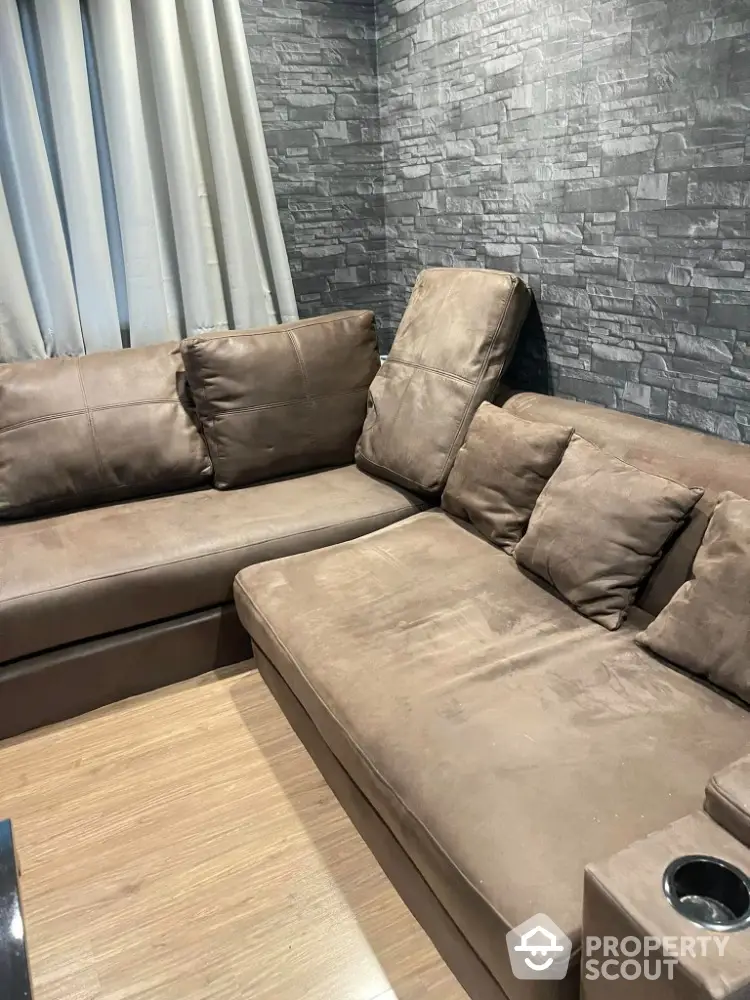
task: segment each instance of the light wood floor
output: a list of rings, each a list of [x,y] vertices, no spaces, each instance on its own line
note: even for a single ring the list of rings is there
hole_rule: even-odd
[[[467,999],[380,870],[255,672],[230,673],[180,684],[0,746],[0,815],[13,819],[35,1000],[448,1000]]]

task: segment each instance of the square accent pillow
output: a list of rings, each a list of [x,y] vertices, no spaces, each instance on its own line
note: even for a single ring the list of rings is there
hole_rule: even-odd
[[[483,402],[477,411],[448,478],[441,504],[444,510],[471,523],[496,546],[510,553],[521,539],[540,493],[559,463],[573,433],[573,428],[524,420],[488,402]]]
[[[219,490],[239,487],[275,477],[351,463],[365,416],[368,387],[380,366],[372,311],[346,311],[256,330],[207,333],[187,338],[181,345],[187,375],[214,468],[214,484]]]
[[[750,703],[750,501],[729,492],[720,495],[693,565],[692,578],[682,586],[664,609],[636,639],[639,644],[674,664],[702,677]]]
[[[542,491],[525,534],[514,553],[517,563],[548,582],[578,611],[611,630],[618,629],[635,597],[639,586],[657,560],[665,544],[705,492],[701,489],[692,489],[662,477],[640,471],[575,435],[568,447],[559,466]]]

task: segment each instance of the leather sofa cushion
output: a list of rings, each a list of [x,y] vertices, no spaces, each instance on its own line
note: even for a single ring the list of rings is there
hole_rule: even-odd
[[[371,312],[354,310],[268,328],[198,335],[184,340],[182,348],[186,369],[214,466],[214,485],[223,489],[318,468],[351,463],[365,416],[367,389],[380,364]]]
[[[76,357],[48,359],[0,366],[0,519],[15,519],[199,486],[211,480],[210,459],[185,393],[185,378],[177,342]]]
[[[357,448],[356,461],[363,469],[425,495],[440,495],[474,412],[483,400],[491,398],[512,354],[530,303],[530,292],[517,276],[492,270],[438,268],[424,270],[418,278],[389,355],[370,387],[367,416]]]
[[[659,557],[669,538],[680,526],[704,492],[640,471],[575,436],[569,445],[560,464],[540,494],[527,531],[514,553],[517,562],[549,583],[580,612],[609,629],[619,628],[636,595],[637,589]]]
[[[689,577],[694,557],[699,547],[718,494],[728,490],[750,500],[750,449],[745,445],[628,413],[556,397],[526,392],[513,393],[501,387],[501,400],[503,409],[529,420],[571,425],[582,437],[640,470],[698,486],[706,490],[703,497],[694,507],[683,529],[675,534],[635,602],[651,615],[657,615]]]
[[[507,931],[538,912],[547,913],[577,944],[580,936],[584,865],[606,856],[700,806],[706,778],[745,750],[748,730],[748,712],[688,677],[664,666],[634,644],[632,624],[613,634],[584,618],[518,568],[513,559],[443,512],[432,510],[352,542],[248,568],[239,574],[234,590],[238,610],[253,639],[293,691],[340,762],[379,813],[501,987],[516,1000],[566,1000],[578,994],[576,961],[564,982],[521,982],[512,977],[504,938]]]
[[[547,481],[557,467],[573,433],[572,428],[526,421],[485,401],[479,407],[449,475],[441,501],[442,508],[455,516],[469,521],[495,545],[507,552],[512,552],[524,533],[536,502]]]
[[[684,584],[666,607],[638,638],[645,647],[680,667],[707,679],[750,703],[750,502],[731,493],[722,493],[719,498],[701,546],[694,561],[692,579]]]
[[[370,477],[351,466],[229,492],[210,489],[88,510],[31,522],[18,522],[0,526],[0,663],[62,645],[222,604],[231,598],[232,579],[238,570],[250,563],[341,541],[407,516],[423,506],[404,491]]]

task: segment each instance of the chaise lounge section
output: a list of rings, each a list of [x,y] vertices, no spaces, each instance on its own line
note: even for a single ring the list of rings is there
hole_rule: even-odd
[[[656,657],[634,641],[687,579],[717,494],[727,490],[750,497],[750,455],[745,447],[628,415],[528,393],[502,393],[502,410],[538,424],[565,426],[640,470],[698,485],[706,491],[682,530],[660,558],[622,628],[612,632],[585,617],[468,523],[442,510],[427,510],[358,540],[244,569],[235,580],[235,597],[241,620],[252,637],[260,672],[384,868],[414,910],[473,999],[560,1000],[581,996],[584,871],[703,807],[704,788],[714,774],[748,752],[750,726],[747,706]],[[547,914],[573,941],[573,959],[563,980],[518,980],[512,971],[504,939],[509,931],[537,913]],[[503,463],[503,439],[496,440],[497,461]],[[651,892],[663,900],[658,879]],[[603,933],[595,923],[586,934]]]

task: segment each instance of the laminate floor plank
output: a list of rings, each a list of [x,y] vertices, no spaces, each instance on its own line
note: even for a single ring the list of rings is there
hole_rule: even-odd
[[[247,664],[145,695],[0,745],[0,814],[13,820],[35,1000],[468,1000],[378,866],[294,734],[257,673]]]

